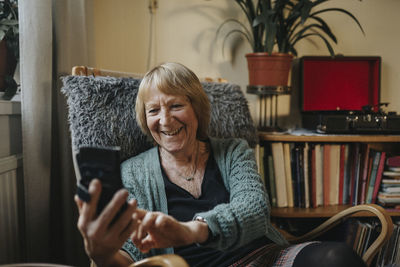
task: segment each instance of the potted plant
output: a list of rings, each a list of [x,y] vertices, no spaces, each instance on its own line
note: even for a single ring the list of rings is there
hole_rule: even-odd
[[[11,99],[17,89],[17,85],[13,77],[19,57],[19,42],[18,19],[18,4],[17,0],[2,0],[0,3],[0,91],[4,92],[3,99]]]
[[[337,39],[326,22],[320,15],[329,12],[339,12],[347,15],[356,22],[360,29],[364,33],[361,25],[354,15],[347,11],[341,8],[327,8],[315,10],[327,0],[235,0],[245,14],[250,26],[251,30],[239,21],[235,19],[229,19],[222,23],[217,31],[217,35],[220,33],[222,28],[229,23],[234,22],[238,27],[229,31],[225,36],[224,43],[231,34],[241,34],[248,40],[252,47],[253,52],[246,55],[248,61],[249,73],[249,84],[257,86],[279,86],[288,84],[288,75],[291,67],[292,57],[297,55],[297,51],[295,47],[298,42],[306,38],[315,36],[323,40],[331,56],[335,55],[330,40],[337,44]],[[269,75],[268,70],[273,72]],[[279,73],[283,70],[283,74]]]

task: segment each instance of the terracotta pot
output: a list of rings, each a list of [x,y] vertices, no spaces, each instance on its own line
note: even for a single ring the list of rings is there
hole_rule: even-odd
[[[8,51],[5,40],[1,40],[3,41],[0,41],[0,91],[4,91],[5,87],[4,80],[5,76],[8,75],[13,76],[16,67],[16,63],[17,63],[13,54],[11,51]]]
[[[271,55],[267,53],[250,53],[245,55],[248,61],[249,81],[249,85],[258,86],[287,86],[289,74],[291,67],[293,56],[289,54],[277,53],[272,53]]]

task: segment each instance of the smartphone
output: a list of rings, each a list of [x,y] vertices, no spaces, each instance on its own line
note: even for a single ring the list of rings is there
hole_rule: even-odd
[[[111,200],[116,192],[123,187],[120,172],[120,147],[114,147],[84,146],[80,148],[76,156],[77,161],[81,177],[80,181],[78,183],[77,192],[78,196],[82,201],[89,202],[91,198],[88,190],[90,182],[95,178],[97,178],[101,181],[102,189],[97,208],[97,216]],[[126,207],[127,203],[126,202],[119,213],[121,213]]]

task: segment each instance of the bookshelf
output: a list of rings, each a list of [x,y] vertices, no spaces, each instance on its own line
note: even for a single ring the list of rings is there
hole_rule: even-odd
[[[313,143],[367,143],[371,148],[383,151],[392,152],[396,152],[400,151],[400,135],[340,135],[300,135],[302,136],[286,134],[273,134],[265,132],[259,132],[260,143],[276,142]],[[291,218],[325,218],[330,217],[343,210],[351,206],[352,205],[331,205],[327,206],[321,206],[314,208],[285,207],[281,208],[274,207],[271,211],[271,216],[274,218],[290,219]],[[390,216],[395,217],[400,216],[400,211],[387,209]],[[371,215],[367,213],[359,213],[354,215],[356,217],[368,217]]]

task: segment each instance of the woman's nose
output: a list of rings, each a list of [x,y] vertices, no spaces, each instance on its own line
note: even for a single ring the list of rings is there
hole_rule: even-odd
[[[171,117],[170,112],[169,112],[166,110],[162,110],[162,112],[160,114],[160,118],[159,122],[161,125],[165,125],[169,123],[171,121]]]

